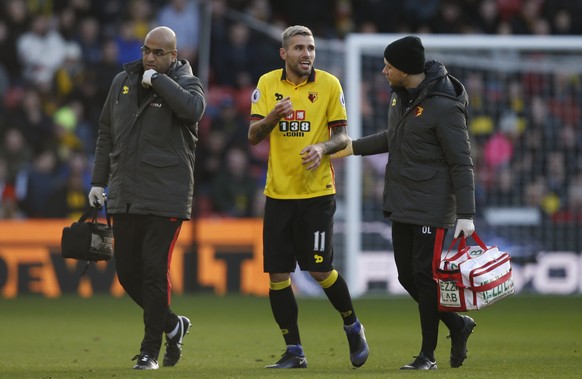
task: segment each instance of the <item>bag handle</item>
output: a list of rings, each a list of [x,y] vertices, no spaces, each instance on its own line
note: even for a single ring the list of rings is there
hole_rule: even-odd
[[[437,281],[437,271],[441,261],[442,248],[444,241],[444,228],[437,228],[437,233],[436,235],[433,253],[433,278]],[[467,238],[462,234],[458,237],[453,239],[445,255],[445,260],[457,242],[458,242],[457,253],[463,253],[462,251],[466,246],[466,242]],[[470,236],[484,251],[488,249],[487,247],[478,235],[475,230]]]
[[[459,251],[466,246],[466,239],[468,238],[472,238],[479,246],[485,250],[489,249],[488,248],[478,235],[476,231],[474,231],[471,235],[471,236],[466,238],[462,233],[460,238],[459,236],[458,238],[453,240],[453,246],[456,241],[456,240],[461,239],[461,243],[463,244],[462,248],[460,245],[458,251]]]
[[[97,221],[98,208],[97,208],[93,206],[89,206],[86,211],[82,214],[78,221],[81,222],[85,222],[88,218],[89,220],[90,218],[91,222],[96,223]],[[111,229],[111,223],[110,216],[107,211],[106,201],[103,206],[105,211],[107,224],[108,228]]]
[[[479,246],[485,250],[489,249],[488,248],[478,235],[476,231],[474,231],[471,235],[470,237],[466,237],[462,234],[458,237],[453,239],[450,245],[445,257],[447,257],[450,252],[453,248],[457,242],[459,243],[457,249],[457,253],[461,253],[463,249],[467,246],[467,240],[468,238],[472,238]],[[442,245],[442,240],[441,243]]]
[[[97,208],[93,207],[94,206],[89,206],[85,212],[81,215],[78,221],[79,222],[84,222],[89,218],[94,221],[96,219],[97,215]]]

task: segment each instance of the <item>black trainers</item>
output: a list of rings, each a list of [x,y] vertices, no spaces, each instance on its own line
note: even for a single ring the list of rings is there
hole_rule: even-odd
[[[415,360],[408,364],[401,367],[400,370],[436,370],[437,366],[436,361],[431,361],[421,352],[419,356],[415,356]]]
[[[282,355],[281,359],[274,364],[266,366],[264,368],[307,368],[307,361],[305,356],[298,356],[288,351],[287,351]]]
[[[178,316],[178,331],[174,337],[170,338],[166,337],[166,350],[164,355],[163,364],[164,367],[174,366],[179,360],[181,356],[183,342],[182,342],[185,335],[188,334],[191,324],[190,320],[184,316]]]
[[[159,366],[156,360],[149,355],[147,354],[138,354],[131,359],[133,360],[137,360],[137,362],[133,367],[133,369],[142,370],[155,370],[159,368]]]
[[[456,333],[452,333],[448,336],[451,340],[450,366],[453,368],[457,368],[461,366],[463,362],[467,357],[467,341],[472,332],[476,325],[475,321],[469,316],[463,315],[463,329]]]
[[[351,362],[354,367],[360,367],[367,361],[369,354],[369,349],[365,335],[365,330],[363,325],[358,321],[360,326],[359,331],[350,333],[346,330],[350,353],[350,358]]]

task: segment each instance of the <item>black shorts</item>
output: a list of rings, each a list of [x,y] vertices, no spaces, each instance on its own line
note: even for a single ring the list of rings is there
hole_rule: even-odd
[[[336,207],[335,195],[328,195],[309,199],[283,200],[266,197],[263,232],[264,271],[270,273],[286,273],[295,271],[297,262],[302,270],[313,272],[327,272],[333,270],[333,226]]]

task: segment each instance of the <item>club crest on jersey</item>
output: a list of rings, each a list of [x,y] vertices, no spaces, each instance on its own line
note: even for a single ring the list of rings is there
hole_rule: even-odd
[[[129,90],[129,87],[125,85],[122,88],[122,94],[128,94]]]
[[[417,117],[421,116],[423,112],[424,109],[422,107],[418,106],[416,107],[415,116]]]
[[[318,93],[316,92],[309,92],[308,97],[308,98],[313,104],[318,98]]]

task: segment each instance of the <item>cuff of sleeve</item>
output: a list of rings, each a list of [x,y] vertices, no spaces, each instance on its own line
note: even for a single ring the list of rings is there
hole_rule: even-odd
[[[357,140],[352,140],[352,153],[355,157],[355,155],[360,155],[357,151],[357,141],[359,140],[355,139]]]

